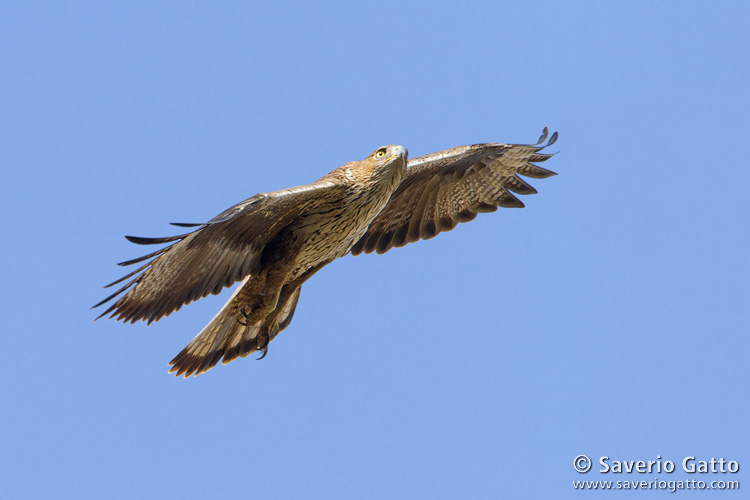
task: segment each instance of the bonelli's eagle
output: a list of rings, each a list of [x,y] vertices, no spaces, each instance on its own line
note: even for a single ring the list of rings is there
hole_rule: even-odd
[[[205,372],[222,360],[224,364],[259,350],[265,356],[270,341],[291,322],[303,283],[328,263],[347,254],[380,253],[453,229],[458,223],[470,221],[479,213],[496,211],[497,207],[524,207],[514,193],[525,195],[537,192],[519,176],[545,178],[555,174],[535,164],[552,157],[541,150],[557,141],[557,132],[547,141],[547,128],[535,145],[493,143],[462,146],[411,159],[403,146],[383,146],[361,161],[349,162],[311,184],[257,195],[235,205],[203,224],[174,224],[197,229],[183,235],[159,238],[125,236],[131,242],[144,245],[169,244],[157,251],[119,265],[141,264],[137,269],[108,286],[127,283],[94,308],[120,296],[103,314],[125,322],[156,321],[189,303],[242,281],[216,316],[171,362],[170,372],[187,377]]]

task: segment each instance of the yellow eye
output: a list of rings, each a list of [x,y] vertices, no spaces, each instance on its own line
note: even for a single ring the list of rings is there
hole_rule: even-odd
[[[375,154],[376,159],[377,158],[381,158],[385,156],[386,154],[386,149],[384,148],[380,148],[382,149],[377,150]]]

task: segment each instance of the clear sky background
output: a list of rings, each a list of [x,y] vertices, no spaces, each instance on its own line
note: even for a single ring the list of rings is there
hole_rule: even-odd
[[[3,244],[0,483],[6,498],[399,498],[666,498],[664,491],[595,494],[574,491],[573,480],[739,480],[750,489],[750,368],[750,201],[748,62],[750,9],[745,2],[374,3],[164,2],[10,2],[0,4],[0,149]],[[178,234],[171,221],[203,221],[253,194],[311,182],[347,161],[361,159],[383,144],[404,144],[414,156],[475,142],[535,142],[544,126],[560,132],[556,157],[545,164],[560,175],[532,182],[540,194],[523,198],[527,208],[485,214],[447,234],[378,256],[347,257],[333,263],[304,286],[294,322],[273,342],[265,360],[242,359],[187,381],[167,374],[167,363],[210,319],[230,294],[204,299],[149,327],[95,319],[89,307],[105,296],[101,286],[123,275],[116,263],[145,253],[121,236]],[[579,454],[621,460],[673,460],[679,470],[672,474],[629,474],[575,473],[572,460]],[[680,471],[685,456],[739,461],[739,474],[688,476]],[[692,498],[741,498],[742,492],[682,492]]]

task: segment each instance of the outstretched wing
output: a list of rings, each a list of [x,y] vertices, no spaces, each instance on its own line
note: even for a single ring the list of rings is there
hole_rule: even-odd
[[[107,287],[132,279],[120,289],[93,307],[100,306],[130,289],[98,317],[109,314],[118,320],[132,323],[141,320],[151,323],[179,309],[184,305],[211,294],[217,294],[224,288],[259,271],[261,254],[266,244],[329,190],[336,188],[332,182],[319,182],[313,184],[254,196],[228,209],[205,224],[175,224],[179,226],[199,226],[196,231],[176,236],[160,238],[125,237],[131,242],[144,245],[170,243],[170,245],[145,256],[118,264],[124,266],[148,261],[140,267]]]
[[[473,220],[478,213],[496,211],[498,207],[524,207],[523,203],[511,193],[532,194],[538,192],[517,174],[535,178],[545,178],[556,174],[533,163],[545,161],[554,155],[540,152],[557,141],[557,133],[553,134],[547,143],[542,145],[547,138],[549,131],[545,128],[539,142],[533,145],[485,144],[458,147],[409,160],[407,173],[385,207],[370,225],[367,231],[351,250],[352,255],[375,252],[381,254],[394,247],[400,247],[420,239],[429,239],[441,232],[451,230],[459,223]]]

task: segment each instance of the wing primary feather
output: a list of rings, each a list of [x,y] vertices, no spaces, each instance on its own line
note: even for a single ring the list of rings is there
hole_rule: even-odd
[[[186,223],[172,222],[168,224],[179,227],[195,227],[204,226],[208,223]]]
[[[535,146],[544,143],[544,142],[547,138],[548,134],[548,127],[544,127],[542,134],[539,139]]]
[[[537,194],[537,190],[532,186],[527,183],[515,174],[508,177],[506,181],[506,188],[516,193],[524,195]]]
[[[126,235],[125,238],[129,241],[136,244],[146,245],[159,244],[171,242],[183,239],[192,233],[187,233],[181,235],[166,237],[155,238],[145,237],[130,236]]]
[[[129,278],[142,271],[152,264],[152,262],[147,263],[128,274],[117,280],[109,284],[104,286],[104,288],[108,288],[125,280]]]
[[[557,175],[557,173],[539,166],[532,163],[527,163],[517,169],[517,173],[527,177],[543,179],[552,176]]]
[[[137,282],[140,277],[138,277],[127,284],[112,294],[95,305],[90,308],[93,309],[98,307],[112,299],[124,291],[132,285]],[[117,306],[114,303],[109,309],[96,318],[97,319],[107,314]]]
[[[546,161],[555,155],[557,153],[535,153],[528,158],[527,162],[542,162]]]
[[[515,196],[505,189],[503,189],[501,195],[501,196],[497,202],[498,205],[505,208],[524,208],[525,205]]]
[[[121,262],[116,265],[123,266],[127,266],[144,261],[145,260],[160,255],[168,250],[171,247],[166,247],[157,251],[138,258],[127,261]]]

